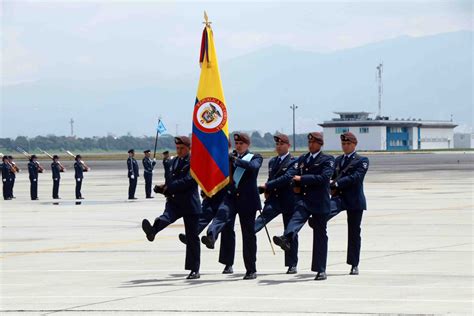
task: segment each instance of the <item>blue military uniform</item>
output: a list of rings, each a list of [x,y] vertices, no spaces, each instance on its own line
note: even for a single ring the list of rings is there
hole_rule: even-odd
[[[128,198],[131,199],[135,199],[135,195],[137,183],[139,175],[139,169],[137,161],[132,157],[127,158],[127,163],[128,173],[129,183]],[[134,150],[129,150],[129,154],[130,153]]]
[[[294,213],[284,232],[284,236],[274,236],[273,241],[284,250],[289,250],[291,241],[311,216],[312,218],[313,226],[313,240],[312,263],[311,270],[317,272],[316,280],[326,280],[327,246],[328,241],[327,232],[327,219],[330,212],[330,180],[334,170],[334,157],[320,152],[310,152],[299,157],[293,167],[299,179],[294,181],[295,203],[295,208]],[[317,132],[308,133],[308,147],[316,149],[321,147],[314,147],[315,142],[321,146],[324,144],[322,133]]]
[[[295,196],[295,208],[294,213],[285,231],[284,235],[291,240],[299,231],[306,222],[311,215],[314,223],[313,232],[313,248],[312,271],[319,272],[325,272],[327,259],[327,217],[330,212],[330,196],[329,183],[334,170],[334,157],[320,152],[315,155],[308,153],[299,157],[294,167],[301,177],[300,186],[300,190]]]
[[[38,166],[34,161],[30,160],[28,164],[28,168],[30,184],[30,192],[31,200],[37,200],[38,198],[38,176],[39,172],[38,170]]]
[[[85,177],[83,176],[84,168],[82,164],[77,157],[76,160],[74,164],[75,176],[75,180],[76,184],[75,187],[75,191],[76,199],[83,199],[81,191],[83,179]]]
[[[207,236],[203,237],[202,241],[209,247],[207,243],[210,239],[212,245],[217,238],[219,234],[225,230],[234,230],[235,218],[238,213],[241,227],[243,243],[243,256],[247,274],[255,274],[256,270],[256,259],[257,245],[255,231],[255,218],[257,210],[261,210],[261,203],[257,186],[257,179],[259,171],[263,161],[262,155],[257,154],[253,154],[248,151],[242,155],[233,159],[233,182],[228,187],[227,193],[214,218],[207,231]],[[244,171],[239,180],[236,179],[236,174]],[[242,134],[234,134],[235,141],[239,137],[243,137]]]
[[[294,211],[294,193],[291,184],[296,171],[293,167],[295,160],[289,153],[284,157],[278,156],[271,158],[268,164],[269,174],[266,184],[266,188],[265,192],[267,197],[265,201],[262,214],[256,218],[255,228],[256,232],[260,231],[264,226],[280,214],[283,216],[284,228],[286,229]],[[291,241],[290,250],[285,251],[285,266],[292,267],[296,267],[298,260],[298,236],[296,232]]]
[[[52,165],[51,163],[52,176],[53,182],[53,186],[52,195],[53,199],[59,199],[59,190],[61,175],[60,176],[61,169],[60,164],[57,162],[53,161]]]
[[[157,162],[151,159],[152,158],[144,157],[142,161],[142,162],[144,169],[145,188],[146,198],[151,198],[152,186],[152,184],[153,170]],[[144,151],[146,152],[144,153],[148,152],[150,151]]]
[[[156,234],[177,220],[182,217],[184,222],[187,241],[186,250],[185,269],[198,272],[200,265],[200,246],[198,234],[198,220],[201,209],[197,184],[190,174],[190,155],[182,158],[176,157],[168,161],[163,162],[165,169],[165,180],[164,193],[166,197],[166,201],[165,210],[162,215],[156,218],[152,226],[145,218],[142,223],[142,227],[147,235],[148,240],[153,241]]]
[[[9,188],[10,196],[12,199],[15,198],[14,193],[13,191],[16,179],[16,174],[15,170],[12,169],[17,167],[15,163],[12,161],[13,157],[12,156],[8,156],[11,162],[12,166],[11,170],[10,168],[9,179]],[[19,169],[15,169],[17,170]]]
[[[337,157],[335,163],[336,167],[332,178],[334,182],[332,189],[334,193],[332,199],[332,209],[328,219],[330,219],[338,214],[343,210],[347,211],[348,236],[347,255],[346,263],[357,268],[360,259],[361,239],[361,223],[363,211],[367,209],[366,199],[363,188],[363,182],[369,166],[369,161],[367,157],[361,156],[355,152],[348,155],[342,155]]]
[[[11,176],[10,178],[11,170],[11,166],[6,162],[7,158],[8,157],[5,157],[1,160],[3,161],[2,166],[2,181],[3,187],[2,185],[3,191],[3,196],[4,200],[9,200],[13,197],[10,196],[12,195],[10,191],[10,183]]]
[[[204,192],[200,192],[203,199],[201,205],[202,212],[199,217],[198,224],[198,233],[201,234],[204,229],[208,226],[216,215],[219,209],[223,204],[230,184],[211,197],[206,196]],[[235,238],[234,223],[232,222],[225,226],[221,233],[221,241],[218,261],[226,266],[224,273],[230,273],[233,271],[229,268],[233,266],[235,257]],[[186,236],[181,234],[180,235],[180,240],[186,244]],[[232,160],[228,163],[232,164]]]

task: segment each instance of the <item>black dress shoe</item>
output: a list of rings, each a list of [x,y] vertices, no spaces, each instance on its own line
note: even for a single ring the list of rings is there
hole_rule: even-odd
[[[245,280],[249,280],[258,278],[257,277],[256,272],[246,272],[245,276],[242,278]]]
[[[200,277],[200,276],[199,272],[193,271],[191,271],[189,275],[185,278],[188,279],[199,279]]]
[[[153,227],[147,219],[144,219],[142,222],[142,228],[146,235],[146,237],[150,242],[154,241],[155,236],[156,234],[154,231]]]
[[[181,233],[178,235],[179,240],[184,244],[186,245],[187,243],[187,239],[185,234]]]
[[[274,236],[273,239],[274,243],[280,247],[285,251],[289,251],[290,249],[290,243],[286,237],[284,236]]]
[[[226,265],[222,273],[223,274],[233,274],[233,266],[231,265]]]
[[[206,236],[202,236],[201,241],[208,249],[214,249],[215,240],[214,240],[212,236],[204,235]]]
[[[130,197],[127,199],[132,200],[137,200],[137,198],[135,197]]]
[[[350,275],[359,275],[359,270],[357,266],[352,266],[350,273]]]
[[[309,217],[308,221],[308,225],[312,228],[314,228],[314,226],[313,217],[311,217],[313,216]]]
[[[296,266],[290,266],[287,271],[286,274],[295,274],[297,273],[297,269]]]
[[[321,281],[322,280],[326,280],[327,278],[327,276],[325,272],[318,272],[315,278],[315,280]]]

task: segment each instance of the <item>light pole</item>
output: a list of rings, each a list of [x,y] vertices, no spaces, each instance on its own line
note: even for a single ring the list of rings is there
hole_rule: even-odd
[[[293,113],[293,151],[296,152],[296,141],[295,124],[295,112],[298,107],[294,103],[291,107],[290,105],[290,109],[292,109]]]

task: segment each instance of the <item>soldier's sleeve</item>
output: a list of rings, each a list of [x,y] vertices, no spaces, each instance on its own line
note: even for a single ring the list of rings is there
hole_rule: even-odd
[[[294,166],[296,162],[296,160],[292,160],[288,166],[286,172],[278,178],[271,180],[266,183],[266,188],[270,190],[272,189],[286,186],[291,183],[292,179],[296,175],[297,171],[297,170]]]
[[[252,170],[250,171],[255,172],[259,170],[263,162],[263,159],[261,155],[257,154],[255,154],[250,161],[246,161],[241,159],[236,159],[235,161],[235,165],[242,168],[248,170]]]
[[[335,179],[337,175],[336,174],[336,167],[338,163],[339,163],[337,158],[336,157],[334,164],[334,169],[333,173],[331,177],[331,180]]]
[[[129,159],[127,159],[127,166],[129,173],[133,173],[133,166],[132,161],[129,157]]]
[[[172,194],[175,193],[183,192],[187,191],[193,187],[196,183],[196,181],[192,177],[189,172],[188,172],[186,176],[182,178],[169,181],[166,183],[167,187],[167,192]]]
[[[332,176],[334,171],[334,157],[330,156],[324,160],[323,165],[323,170],[321,174],[319,175],[315,175],[311,174],[303,175],[301,177],[301,183],[302,185],[306,185],[319,186],[328,183]]]
[[[362,157],[356,167],[354,172],[351,174],[340,178],[337,182],[338,187],[342,189],[346,187],[350,186],[356,183],[362,183],[364,179],[369,166],[369,161],[367,157]]]

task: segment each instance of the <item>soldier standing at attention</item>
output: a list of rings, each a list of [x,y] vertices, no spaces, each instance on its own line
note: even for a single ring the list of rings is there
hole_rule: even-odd
[[[3,196],[4,200],[11,200],[10,185],[10,180],[11,165],[10,165],[8,160],[8,156],[3,156],[2,159],[2,172]]]
[[[53,156],[53,161],[51,165],[53,183],[53,187],[52,194],[53,199],[60,199],[59,194],[60,179],[61,177],[60,173],[65,171],[64,170],[63,166],[59,163],[59,157],[56,155]]]
[[[16,174],[21,171],[13,160],[14,158],[10,155],[9,154],[8,159],[9,163],[11,167],[10,169],[9,180],[9,187],[10,197],[13,199],[15,199],[14,193],[13,191],[15,183],[16,178]]]
[[[129,183],[128,198],[129,200],[133,200],[137,199],[135,196],[136,188],[139,175],[139,169],[138,164],[134,157],[135,151],[134,153],[134,149],[130,149],[128,152],[129,158],[128,156],[127,163],[128,173]]]
[[[244,280],[256,279],[256,261],[257,243],[255,231],[255,219],[257,210],[261,210],[261,203],[257,186],[257,177],[264,158],[260,155],[249,152],[250,138],[246,133],[234,133],[235,151],[230,157],[233,163],[232,168],[234,171],[232,177],[233,182],[229,187],[224,201],[220,206],[212,222],[208,228],[207,234],[201,238],[202,243],[206,245],[207,248],[212,249],[219,234],[225,229],[234,229],[236,215],[239,214],[243,243],[243,257],[246,270]]]
[[[313,230],[313,246],[312,271],[318,272],[314,280],[326,280],[327,246],[328,240],[326,228],[327,228],[327,219],[330,212],[330,180],[334,170],[334,157],[323,153],[321,149],[324,143],[322,134],[318,132],[313,132],[308,135],[308,146],[309,152],[299,157],[294,167],[297,172],[293,179],[295,188],[295,208],[294,213],[282,236],[274,236],[273,241],[285,251],[291,250],[291,243],[293,239],[309,218],[312,216],[314,225]]]
[[[165,209],[162,215],[155,219],[153,225],[145,218],[142,222],[142,228],[150,242],[154,241],[156,234],[177,220],[182,217],[184,222],[186,238],[187,239],[186,250],[185,269],[191,271],[186,279],[196,279],[200,278],[199,270],[200,268],[200,248],[198,228],[199,217],[201,210],[197,183],[192,177],[190,173],[190,139],[185,136],[175,137],[175,141],[177,156],[169,161],[164,160],[164,167],[169,166],[169,170],[165,172],[165,184],[161,185],[155,187],[155,192],[164,194],[166,197]]]
[[[74,166],[75,172],[75,183],[76,181],[75,191],[76,199],[84,199],[81,192],[82,185],[83,179],[83,172],[87,172],[88,168],[86,167],[81,159],[81,155],[76,155],[75,160]]]
[[[350,275],[358,275],[359,271],[358,267],[359,263],[361,244],[361,223],[363,211],[367,209],[366,199],[363,188],[363,182],[369,166],[369,161],[367,157],[361,156],[356,152],[357,140],[356,136],[352,132],[347,132],[340,135],[342,149],[344,154],[336,158],[335,165],[335,171],[331,181],[332,199],[331,213],[329,219],[335,216],[345,209],[347,216],[348,234],[347,257],[347,264],[351,266]]]
[[[145,150],[144,153],[145,156],[142,161],[144,169],[145,189],[146,197],[147,199],[154,198],[151,196],[152,188],[152,184],[153,170],[156,164],[156,159],[151,160],[151,151],[149,150]]]
[[[297,171],[293,167],[295,160],[289,152],[290,144],[288,136],[284,134],[278,134],[273,137],[275,142],[276,157],[271,158],[268,164],[269,171],[268,180],[264,185],[259,187],[260,193],[265,193],[265,202],[262,213],[256,220],[255,227],[255,231],[258,232],[268,223],[281,213],[283,217],[284,228],[286,228],[294,212],[294,194],[292,186],[293,178]],[[285,251],[285,266],[288,266],[287,274],[293,274],[297,273],[297,267],[298,237],[297,233],[291,241],[290,250]]]
[[[29,176],[30,184],[30,194],[31,200],[38,200],[38,174],[43,171],[41,167],[39,165],[37,161],[37,157],[36,155],[32,155],[29,160],[28,167]]]

